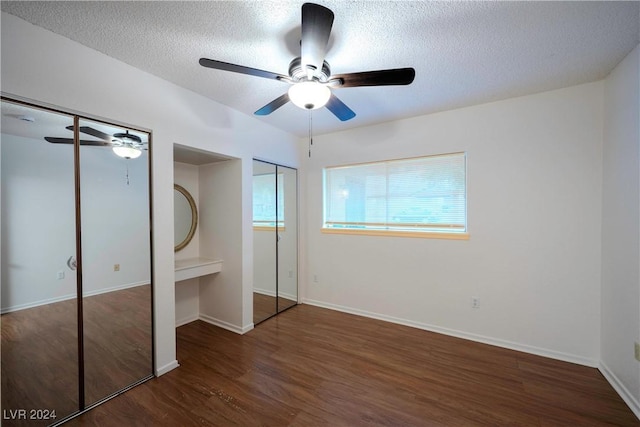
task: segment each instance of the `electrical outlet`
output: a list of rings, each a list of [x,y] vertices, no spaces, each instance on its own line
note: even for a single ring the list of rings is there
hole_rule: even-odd
[[[291,270],[289,270],[288,275],[289,278],[293,278],[293,271]]]
[[[319,282],[318,277],[318,275],[314,274],[313,277],[313,281],[314,283],[318,283]]]
[[[113,272],[117,272],[120,271],[120,264],[114,264],[113,270],[115,271]]]
[[[480,308],[480,298],[478,297],[472,297],[471,300],[471,307],[475,309]]]
[[[65,278],[65,272],[63,271],[59,271],[57,274],[57,279],[60,280]]]
[[[639,342],[635,342],[634,349],[635,359],[638,361],[640,361],[640,344]]]

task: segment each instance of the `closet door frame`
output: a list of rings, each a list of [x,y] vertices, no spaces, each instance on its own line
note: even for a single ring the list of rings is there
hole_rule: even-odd
[[[54,113],[66,115],[73,117],[73,137],[74,141],[73,149],[75,199],[75,236],[76,252],[75,257],[77,262],[76,275],[76,291],[78,351],[78,410],[55,421],[51,426],[57,426],[76,417],[110,399],[129,390],[134,387],[155,377],[156,367],[156,359],[155,350],[156,346],[155,325],[156,316],[154,304],[155,295],[154,288],[154,281],[153,198],[153,140],[152,131],[121,122],[93,116],[66,109],[53,105],[36,101],[12,94],[0,93],[0,100]],[[148,191],[150,272],[150,304],[151,326],[151,363],[149,375],[89,405],[85,405],[84,348],[83,308],[82,241],[81,216],[80,143],[80,137],[79,124],[81,120],[87,120],[125,128],[136,131],[148,133]]]
[[[276,249],[275,254],[276,304],[276,310],[274,314],[261,320],[258,324],[276,316],[281,313],[293,307],[298,304],[299,294],[299,213],[298,169],[296,168],[276,163],[275,162],[255,157],[251,160],[271,165],[275,167],[275,178],[274,182],[275,188],[276,210],[276,228],[274,244]],[[278,220],[280,217],[278,210],[278,180],[279,168],[285,168],[295,172],[295,225],[296,234],[295,251],[296,259],[295,263],[296,269],[296,304],[291,305],[283,309],[279,308],[280,284],[279,266],[280,260]],[[284,180],[284,175],[282,179]]]

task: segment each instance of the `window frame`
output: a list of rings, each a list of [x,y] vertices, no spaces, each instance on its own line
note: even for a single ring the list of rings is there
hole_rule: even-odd
[[[404,237],[439,239],[464,240],[469,240],[468,221],[468,176],[467,151],[454,152],[395,159],[388,159],[376,161],[329,166],[324,167],[322,172],[322,217],[321,234],[335,234],[381,236]],[[462,156],[464,164],[464,225],[415,223],[400,224],[396,227],[390,226],[389,222],[380,223],[370,222],[351,222],[355,226],[362,224],[363,228],[350,227],[326,227],[332,222],[327,220],[327,212],[328,208],[327,199],[327,172],[332,169],[345,168],[373,165],[385,165],[415,160],[457,155]],[[385,203],[390,199],[388,188],[384,195]],[[334,222],[340,224],[346,224],[346,222]],[[434,225],[441,229],[436,230]],[[454,230],[460,228],[459,232]],[[367,228],[367,224],[372,225]]]
[[[252,202],[253,210],[252,219],[253,229],[260,231],[273,231],[275,230],[282,231],[286,230],[284,209],[285,205],[284,194],[284,174],[281,172],[276,172],[274,173],[265,173],[257,175],[253,175],[252,192]],[[255,177],[266,177],[271,175],[274,175],[274,196],[275,202],[274,209],[275,218],[263,219],[256,220],[255,215]]]

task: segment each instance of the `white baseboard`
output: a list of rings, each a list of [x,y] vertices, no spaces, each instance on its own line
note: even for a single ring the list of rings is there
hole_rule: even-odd
[[[156,376],[160,376],[165,374],[172,370],[177,368],[180,366],[177,360],[175,360],[163,366],[156,369]]]
[[[629,407],[638,419],[640,420],[640,401],[638,401],[612,371],[607,367],[605,363],[601,361],[598,367],[599,370],[605,378],[611,385]]]
[[[200,319],[198,314],[195,315],[189,316],[182,319],[176,319],[176,328],[192,322]]]
[[[255,324],[251,323],[242,327],[239,327],[230,323],[207,315],[197,314],[176,321],[176,328],[198,320],[201,320],[205,322],[222,328],[238,334],[242,335],[254,329],[254,325]]]
[[[254,325],[252,323],[248,325],[241,327],[219,319],[213,317],[208,315],[200,314],[198,319],[219,327],[241,335],[246,333],[253,329]]]
[[[305,298],[302,303],[343,312],[347,313],[389,322],[456,337],[509,349],[524,352],[554,359],[596,368],[599,366],[599,361],[595,359],[587,358],[580,356],[532,346],[512,342],[471,333],[465,332],[409,320],[353,308],[339,305]]]

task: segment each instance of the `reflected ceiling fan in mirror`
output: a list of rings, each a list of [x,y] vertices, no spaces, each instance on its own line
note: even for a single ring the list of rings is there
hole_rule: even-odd
[[[123,133],[115,133],[112,135],[107,134],[99,130],[86,126],[81,126],[77,129],[82,133],[98,138],[98,140],[80,140],[80,145],[97,146],[105,146],[112,147],[113,152],[120,157],[127,159],[134,159],[140,156],[143,150],[147,150],[147,147],[137,135],[132,134],[127,130]],[[69,144],[73,144],[74,140],[70,138],[45,137],[44,139],[50,143]],[[66,129],[73,131],[74,126],[67,126]]]
[[[205,58],[199,60],[200,65],[209,68],[233,72],[285,82],[291,85],[288,92],[277,98],[255,112],[256,115],[266,115],[270,114],[290,101],[302,109],[313,110],[324,106],[340,120],[345,121],[352,119],[356,114],[333,93],[332,89],[368,86],[406,85],[413,82],[415,75],[414,68],[400,68],[332,75],[325,57],[334,17],[333,12],[328,8],[312,3],[302,4],[301,38],[301,56],[293,59],[289,65],[288,76],[276,73]]]

